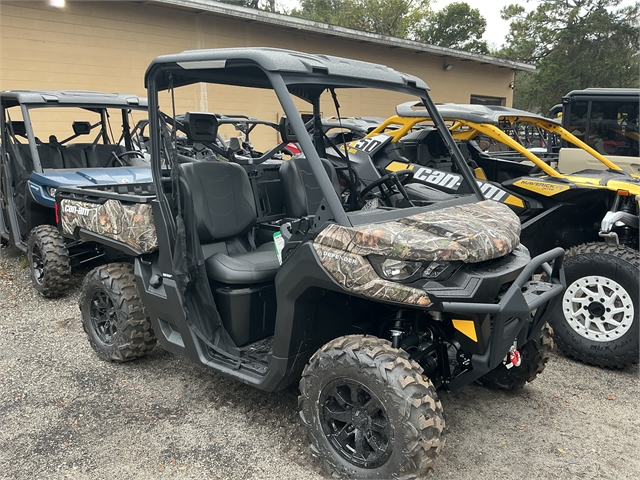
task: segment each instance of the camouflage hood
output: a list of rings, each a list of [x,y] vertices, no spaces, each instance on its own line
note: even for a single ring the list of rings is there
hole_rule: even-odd
[[[353,227],[345,227],[333,224],[324,229],[315,240],[316,244],[361,256],[375,254],[402,260],[461,261],[467,263],[476,263],[501,257],[510,253],[519,244],[520,222],[517,216],[505,205],[490,200],[477,203],[455,206],[402,218],[389,222]]]
[[[314,240],[314,248],[325,270],[347,291],[374,299],[427,307],[433,302],[424,290],[381,278],[375,271],[366,256],[374,254],[400,260],[480,262],[505,256],[519,245],[520,220],[507,206],[491,201],[484,201],[480,203],[456,206],[403,218],[390,222],[353,227],[344,227],[333,224],[324,229]]]

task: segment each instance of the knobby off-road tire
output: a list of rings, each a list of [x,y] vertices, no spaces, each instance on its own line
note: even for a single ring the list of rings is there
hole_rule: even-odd
[[[565,256],[564,265],[567,288],[550,317],[550,322],[554,330],[556,344],[566,355],[589,364],[612,368],[624,368],[639,361],[640,315],[640,254],[634,249],[624,246],[613,247],[602,243],[588,243],[570,249]]]
[[[124,362],[144,356],[156,346],[156,339],[151,323],[145,313],[135,281],[132,264],[115,263],[95,268],[84,278],[79,302],[84,330],[87,334],[91,345],[101,359],[116,362]]]
[[[28,261],[30,268],[31,278],[35,288],[43,297],[54,298],[63,295],[69,288],[71,276],[71,265],[68,250],[62,236],[56,227],[49,225],[41,225],[31,230],[28,240]]]
[[[520,366],[508,369],[502,363],[497,367],[477,380],[480,385],[493,389],[510,390],[521,388],[526,384],[534,380],[545,368],[553,348],[553,331],[551,327],[545,323],[538,338],[529,340],[519,350],[521,354],[521,362]]]
[[[402,350],[392,348],[388,341],[375,337],[352,335],[338,338],[326,344],[313,355],[303,372],[300,382],[299,410],[302,421],[306,428],[312,451],[319,457],[325,469],[341,478],[409,479],[424,475],[432,470],[444,444],[442,433],[444,426],[442,407],[431,381],[422,375],[422,368]]]

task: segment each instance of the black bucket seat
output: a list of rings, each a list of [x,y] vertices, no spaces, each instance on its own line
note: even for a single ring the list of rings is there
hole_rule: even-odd
[[[290,160],[283,162],[279,171],[279,175],[283,186],[285,203],[285,209],[287,217],[296,218],[300,218],[309,215],[315,215],[324,197],[316,178],[311,169],[308,159],[304,157],[297,157]],[[338,196],[340,196],[340,189],[339,180],[334,166],[326,159],[321,159],[324,167]]]
[[[223,162],[194,162],[180,165],[181,175],[181,189],[187,198],[193,202],[198,236],[203,250],[207,275],[211,281],[237,285],[268,282],[273,280],[280,266],[272,241],[257,248],[252,247],[251,232],[256,224],[257,216],[253,192],[246,171],[238,164]]]

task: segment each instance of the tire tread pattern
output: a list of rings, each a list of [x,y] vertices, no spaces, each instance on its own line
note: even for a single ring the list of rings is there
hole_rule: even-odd
[[[528,383],[533,381],[539,374],[543,372],[549,360],[554,345],[553,336],[553,330],[549,324],[545,323],[538,338],[530,340],[524,344],[520,350],[522,360],[520,366],[508,369],[502,364],[482,377],[479,378],[476,382],[481,385],[489,388],[503,390],[512,390],[522,388]]]
[[[312,452],[318,456],[325,470],[342,478],[376,478],[383,473],[371,471],[371,477],[366,476],[367,470],[353,468],[326,444],[321,428],[313,425],[313,401],[310,394],[319,373],[330,371],[335,368],[353,366],[364,375],[386,385],[384,396],[401,416],[401,428],[395,432],[397,444],[403,448],[399,464],[384,478],[409,479],[420,477],[433,470],[436,460],[444,445],[442,434],[445,424],[442,412],[442,405],[430,380],[423,376],[423,370],[418,363],[409,359],[409,355],[403,350],[393,348],[389,341],[372,336],[349,335],[329,341],[315,353],[304,370],[299,384],[300,394],[298,401],[301,419],[306,429]]]
[[[147,354],[155,347],[157,340],[150,321],[145,312],[135,281],[132,264],[115,263],[94,268],[84,279],[81,290],[79,305],[82,315],[82,324],[91,345],[101,359],[114,362],[125,362],[139,358]],[[89,313],[89,306],[93,293],[98,288],[102,288],[107,291],[118,313],[117,339],[114,345],[105,345],[96,338]]]
[[[614,256],[628,263],[640,271],[640,256],[637,251],[628,246],[620,245],[616,247],[607,245],[601,242],[590,242],[573,247],[567,251],[564,263],[565,267],[572,262],[573,258],[579,255],[609,255]],[[576,349],[568,343],[559,335],[555,335],[554,340],[560,350],[567,356],[575,359],[587,364],[602,367],[617,369],[623,369],[639,362],[637,349],[635,354],[622,356],[618,356],[614,355],[604,358],[586,354]],[[638,312],[636,311],[636,317],[635,322],[638,318]]]
[[[56,298],[61,296],[68,290],[71,279],[71,267],[69,254],[63,238],[56,227],[51,225],[41,225],[34,228],[30,233],[28,241],[28,253],[31,272],[31,278],[35,288],[44,298]],[[32,247],[37,242],[44,265],[44,277],[41,283],[37,282],[34,275],[31,255]]]

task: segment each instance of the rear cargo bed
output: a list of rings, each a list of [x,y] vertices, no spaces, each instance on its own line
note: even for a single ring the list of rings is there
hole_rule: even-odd
[[[132,183],[130,184],[96,185],[84,187],[64,187],[59,189],[56,195],[57,221],[63,235],[73,239],[99,242],[135,256],[156,251],[158,244],[151,203],[155,198],[155,190],[152,183]]]

